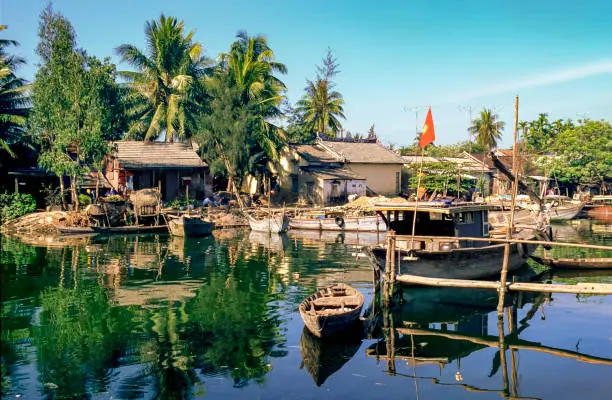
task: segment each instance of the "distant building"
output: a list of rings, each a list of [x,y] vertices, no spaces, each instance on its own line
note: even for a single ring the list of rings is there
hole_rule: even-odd
[[[321,205],[345,203],[349,195],[384,194],[395,194],[401,191],[401,172],[403,161],[400,157],[380,144],[376,139],[318,139],[312,144],[293,144],[288,146],[276,168],[277,178],[281,194],[291,194],[300,199]],[[251,191],[255,186],[254,182],[250,182]]]
[[[155,187],[161,187],[162,199],[166,201],[171,200],[184,196],[186,187],[189,186],[189,194],[190,198],[202,199],[212,191],[212,179],[210,175],[208,166],[191,146],[184,143],[149,142],[137,141],[120,141],[113,143],[114,148],[111,159],[106,168],[106,177],[115,190],[124,191],[129,191]]]

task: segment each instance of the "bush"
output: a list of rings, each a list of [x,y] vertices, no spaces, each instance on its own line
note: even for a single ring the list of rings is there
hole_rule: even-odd
[[[91,199],[88,195],[84,194],[80,194],[78,195],[79,205],[82,206],[86,206],[90,204],[91,204]]]
[[[2,219],[2,223],[19,217],[26,214],[36,211],[36,201],[30,194],[24,193],[5,193],[0,195],[0,207]]]

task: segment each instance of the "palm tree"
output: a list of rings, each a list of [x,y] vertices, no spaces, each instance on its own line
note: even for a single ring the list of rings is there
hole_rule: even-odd
[[[307,85],[305,89],[306,93],[297,103],[296,111],[303,113],[305,125],[311,130],[320,134],[326,134],[334,136],[341,130],[342,126],[338,118],[346,119],[343,108],[344,102],[342,95],[338,92],[330,89],[329,80],[318,78],[314,81],[308,81]]]
[[[2,39],[0,41],[0,148],[8,152],[11,157],[15,157],[14,152],[10,149],[10,144],[18,141],[24,130],[28,108],[28,100],[25,96],[25,81],[15,76],[14,73],[17,67],[25,63],[24,59],[10,55],[6,51],[7,47],[12,46],[18,46],[18,41]],[[0,32],[6,29],[6,25],[0,25]]]
[[[296,111],[302,114],[305,126],[312,131],[319,134],[327,134],[334,137],[343,128],[338,118],[346,119],[343,108],[344,102],[341,94],[333,89],[335,85],[331,78],[338,73],[336,60],[329,49],[321,67],[317,65],[317,78],[313,81],[309,80],[305,89],[306,93],[297,103]]]
[[[146,54],[131,44],[123,44],[115,50],[122,59],[137,70],[119,73],[127,81],[130,92],[127,98],[128,116],[131,120],[126,137],[135,136],[149,141],[165,133],[166,141],[172,142],[175,138],[186,139],[192,134],[195,128],[195,118],[201,111],[200,101],[204,98],[202,80],[210,71],[210,60],[202,54],[202,44],[193,41],[193,30],[184,35],[184,22],[173,17],[166,17],[162,14],[158,21],[147,22],[145,29],[147,48]]]
[[[468,129],[469,133],[476,136],[476,142],[487,150],[491,150],[497,147],[498,142],[501,138],[505,126],[504,122],[498,120],[499,117],[492,110],[484,108],[481,112],[479,118],[473,120],[471,125]]]

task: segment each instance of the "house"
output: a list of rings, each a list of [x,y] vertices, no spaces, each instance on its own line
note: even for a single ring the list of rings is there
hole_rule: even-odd
[[[401,171],[403,160],[393,152],[381,145],[376,139],[357,140],[325,139],[319,138],[312,144],[292,144],[287,147],[276,168],[277,181],[281,194],[288,195],[292,194],[301,199],[321,205],[344,203],[350,194],[365,195],[367,191],[379,194],[395,194],[401,190]]]
[[[190,198],[202,199],[210,194],[212,189],[212,179],[210,175],[208,166],[191,146],[184,143],[148,142],[140,141],[120,141],[112,143],[114,149],[106,168],[106,177],[115,190],[122,192],[154,187],[160,187],[163,201],[172,200],[184,196],[188,186]]]

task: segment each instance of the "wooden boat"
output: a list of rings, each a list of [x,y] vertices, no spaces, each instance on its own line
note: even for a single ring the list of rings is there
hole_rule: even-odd
[[[393,215],[395,219],[389,223],[390,229],[399,235],[410,235],[412,231],[412,223],[415,210],[417,214],[414,241],[408,236],[397,238],[396,246],[401,272],[431,278],[478,279],[498,275],[501,271],[505,244],[471,240],[461,238],[489,238],[493,236],[489,230],[488,206],[483,204],[463,203],[447,205],[440,203],[419,203],[418,209],[414,201],[404,203],[375,205],[374,209],[388,219]],[[516,270],[526,263],[528,256],[534,252],[537,246],[533,245],[512,243],[510,249],[508,271]],[[370,249],[379,265],[386,266],[386,246],[380,245]],[[522,239],[535,239],[537,232],[533,229],[524,228],[512,233],[512,237]]]
[[[327,337],[349,328],[358,322],[364,301],[364,297],[360,292],[348,285],[344,284],[338,284],[322,289],[305,299],[299,306],[299,311],[305,325],[312,334],[318,337]]]
[[[349,216],[324,217],[326,216],[316,217],[301,216],[290,218],[289,225],[291,229],[304,230],[317,230],[340,231],[373,232],[382,232],[386,231],[387,227],[382,218],[375,216],[347,217]]]
[[[587,258],[564,258],[540,257],[532,256],[532,258],[539,263],[553,268],[566,269],[612,269],[612,258],[599,257]]]
[[[282,233],[287,231],[289,227],[289,218],[285,215],[278,215],[274,216],[267,216],[261,219],[257,219],[249,215],[249,223],[251,230],[261,232],[278,233]]]
[[[587,215],[591,218],[606,221],[612,221],[612,205],[602,205],[588,210]]]
[[[142,225],[127,225],[129,226],[111,227],[92,227],[92,230],[97,233],[104,234],[125,234],[148,233],[159,233],[168,232],[168,228],[167,225],[148,226]]]
[[[557,195],[549,195],[544,197],[544,206],[550,221],[557,221],[570,220],[577,217],[584,207],[585,203],[573,200],[567,196]],[[538,204],[520,203],[518,205],[523,208],[535,211],[539,211],[540,207]]]
[[[56,225],[56,229],[63,235],[77,235],[90,234],[94,234],[96,233],[91,227],[69,226]]]
[[[356,353],[359,349],[361,344],[362,329],[353,329],[346,331],[340,336],[323,339],[316,337],[305,327],[304,327],[300,341],[299,348],[303,363],[317,386],[321,386],[329,377],[343,367]]]
[[[175,236],[188,237],[208,236],[212,234],[214,224],[208,221],[203,220],[200,216],[195,216],[183,215],[179,216],[167,215],[168,219],[168,228],[171,234]]]

